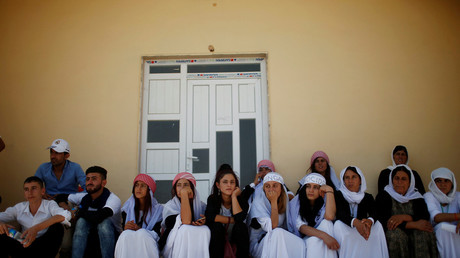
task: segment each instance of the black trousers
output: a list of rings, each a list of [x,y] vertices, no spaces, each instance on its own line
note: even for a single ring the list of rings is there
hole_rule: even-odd
[[[241,222],[238,222],[234,224],[231,236],[230,243],[235,244],[237,249],[236,257],[241,258],[245,258],[249,257],[249,235],[247,227],[245,223]],[[209,249],[210,255],[211,258],[220,258],[224,257],[225,235],[226,233],[225,224],[219,223],[216,222],[209,226],[211,233],[211,237]]]
[[[55,257],[59,250],[62,240],[64,232],[64,228],[60,223],[56,223],[48,228],[47,232],[43,235],[35,240],[29,247],[25,248],[23,246],[20,242],[4,234],[0,234],[0,258],[11,256],[12,257],[47,257],[51,258]]]

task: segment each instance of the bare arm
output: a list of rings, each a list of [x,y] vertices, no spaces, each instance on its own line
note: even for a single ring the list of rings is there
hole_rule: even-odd
[[[460,213],[439,213],[434,217],[434,221],[437,223],[444,222],[449,222],[456,221],[460,219]]]
[[[241,193],[241,189],[238,187],[237,186],[233,192],[232,193],[232,197],[231,195],[232,201],[232,211],[233,215],[237,214],[243,211],[239,203],[237,198]]]
[[[334,250],[338,250],[340,247],[339,243],[336,241],[337,240],[325,232],[312,227],[306,225],[302,225],[299,230],[302,234],[309,236],[314,236],[322,240],[326,244],[329,249]]]
[[[218,222],[223,224],[227,224],[229,222],[229,218],[230,218],[230,223],[233,224],[234,222],[234,218],[232,217],[222,216],[224,215],[216,215],[215,220],[215,222]]]
[[[433,232],[433,228],[430,222],[426,220],[420,219],[422,220],[407,222],[406,227],[408,229],[415,229],[420,230],[422,231]]]
[[[336,209],[335,199],[334,194],[333,188],[327,185],[323,185],[320,189],[320,192],[326,196],[326,209],[324,217],[326,220],[330,220],[331,221],[335,219]]]
[[[188,188],[183,188],[182,187],[180,197],[181,195],[181,212],[180,210],[181,220],[183,224],[185,224],[190,225],[192,222],[192,217],[191,208],[189,200],[190,195],[191,193],[193,197],[193,193],[191,189],[187,187]]]
[[[277,201],[280,194],[275,191],[268,191],[266,194],[267,197],[271,204],[271,215],[272,229],[276,228],[278,226],[279,218]]]

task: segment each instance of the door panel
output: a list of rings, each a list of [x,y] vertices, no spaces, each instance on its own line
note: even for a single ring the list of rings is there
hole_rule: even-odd
[[[216,171],[221,164],[226,163],[230,164],[238,176],[242,187],[252,181],[258,160],[268,158],[268,129],[266,84],[261,85],[261,81],[266,79],[265,74],[256,71],[265,70],[265,61],[261,59],[252,59],[259,63],[254,71],[245,72],[203,73],[192,74],[187,72],[191,66],[187,63],[174,64],[168,69],[159,67],[152,70],[151,66],[157,66],[156,62],[145,62],[145,70],[143,97],[143,108],[141,128],[140,172],[150,174],[157,182],[156,198],[163,204],[170,199],[171,183],[177,173],[187,171],[193,174],[197,181],[197,190],[200,194],[202,201],[206,201],[211,189]],[[221,69],[226,68],[225,64],[218,64]],[[161,61],[170,64],[176,61]],[[237,61],[228,59],[222,62]],[[231,66],[233,70],[238,66]]]

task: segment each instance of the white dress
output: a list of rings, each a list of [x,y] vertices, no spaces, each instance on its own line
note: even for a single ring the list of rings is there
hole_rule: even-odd
[[[340,245],[339,253],[339,257],[357,257],[355,258],[364,257],[380,257],[385,258],[389,257],[387,245],[384,231],[381,223],[377,221],[372,225],[371,229],[371,233],[367,241],[361,236],[356,228],[353,228],[339,220],[334,223],[334,237]]]
[[[442,222],[437,224],[434,222],[434,218],[437,214],[442,213],[460,213],[460,192],[456,192],[455,198],[449,205],[442,207],[438,200],[434,196],[431,192],[427,192],[424,196],[430,214],[431,220],[435,227],[434,226],[437,241],[437,245],[440,256],[442,258],[460,257],[460,235],[455,232],[456,228],[457,222]]]
[[[281,227],[284,223],[286,218],[285,214],[279,214],[279,220],[278,227],[272,230],[271,218],[268,217],[258,218],[257,219],[262,228],[255,230],[257,229],[250,228],[251,233],[250,236],[250,252],[253,257],[275,258],[280,257],[305,257],[305,247],[302,239]],[[259,240],[264,234],[265,235],[259,243]]]
[[[158,243],[159,238],[158,234],[152,229],[157,223],[162,221],[162,214],[163,208],[153,196],[153,194],[150,190],[150,195],[152,203],[151,209],[146,218],[147,223],[143,222],[142,228],[136,231],[132,230],[124,230],[119,237],[117,241],[114,254],[116,258],[131,257],[148,257],[159,258],[159,252]],[[127,214],[126,221],[135,221],[135,212],[134,214],[135,201],[132,195],[127,201],[122,208],[122,211]],[[143,213],[141,210],[139,216],[142,217]]]
[[[200,226],[186,225],[182,223],[180,212],[180,203],[179,198],[175,197],[164,205],[163,218],[163,226],[166,219],[172,215],[177,215],[173,229],[169,233],[165,246],[162,252],[162,256],[165,258],[184,258],[188,257],[193,258],[197,257],[204,258],[209,258],[209,246],[211,233],[207,225]],[[206,207],[206,205],[200,201],[198,192],[196,192],[193,202],[193,209],[194,218],[200,218],[200,214],[204,214]]]
[[[157,242],[159,238],[157,234],[153,231],[149,231],[143,228],[136,231],[130,230],[126,230],[122,232],[118,239],[115,250],[115,257],[146,257],[159,258],[159,253],[158,246]]]
[[[306,252],[306,257],[315,257],[336,258],[337,256],[337,251],[329,249],[322,239],[314,236],[304,236],[303,240],[305,244]],[[328,234],[333,237],[333,223],[330,221],[325,219],[321,219],[319,224],[315,228]],[[309,225],[304,220],[303,221],[299,213],[297,220],[297,228],[300,230],[301,225]],[[324,216],[324,214],[321,215]]]

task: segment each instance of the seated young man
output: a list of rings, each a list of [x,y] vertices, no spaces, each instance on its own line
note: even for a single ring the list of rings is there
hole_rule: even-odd
[[[72,257],[75,258],[96,256],[97,257],[113,257],[116,241],[119,234],[122,230],[121,223],[121,201],[115,194],[110,192],[105,186],[107,182],[107,171],[103,168],[98,166],[94,166],[86,169],[86,187],[87,193],[78,193],[69,195],[68,200],[72,203],[80,207],[77,214],[77,220],[73,238]]]
[[[6,257],[10,256],[15,257],[55,257],[60,247],[64,231],[62,224],[70,225],[71,213],[59,207],[56,202],[43,199],[45,192],[44,182],[38,177],[33,176],[27,178],[23,183],[24,195],[26,201],[19,203],[12,207],[7,208],[5,212],[0,212],[0,257]],[[8,236],[8,230],[14,227],[5,223],[12,221],[17,221],[21,226],[22,236],[23,240],[20,242]]]

